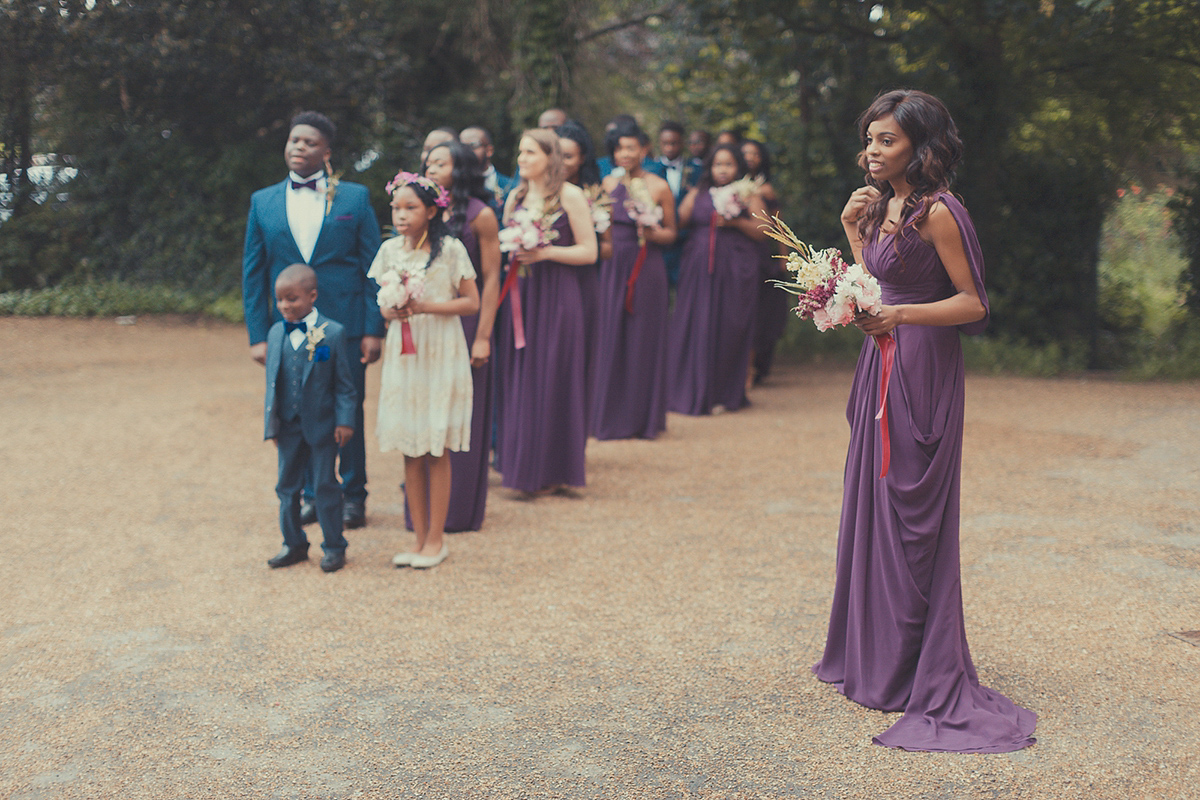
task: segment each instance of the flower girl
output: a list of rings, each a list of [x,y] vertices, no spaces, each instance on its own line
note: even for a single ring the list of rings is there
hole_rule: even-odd
[[[395,565],[427,569],[443,562],[448,552],[443,536],[451,486],[451,465],[447,451],[469,450],[473,391],[470,358],[459,322],[453,317],[477,313],[481,305],[474,271],[463,243],[448,235],[442,213],[450,200],[444,188],[423,176],[401,171],[387,186],[396,236],[383,243],[368,274],[380,285],[379,309],[389,326],[384,349],[377,427],[380,451],[400,450],[405,456],[405,491],[416,534],[415,547],[392,558]]]

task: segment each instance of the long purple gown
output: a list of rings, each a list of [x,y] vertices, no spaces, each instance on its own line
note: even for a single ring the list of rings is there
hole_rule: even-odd
[[[710,414],[715,404],[731,411],[746,405],[745,383],[749,362],[754,315],[758,293],[758,252],[752,239],[732,227],[717,227],[712,261],[713,273],[709,272],[713,206],[709,191],[699,191],[695,199],[691,219],[692,230],[683,250],[675,308],[668,326],[668,410],[693,415]]]
[[[471,430],[471,448],[466,451],[450,451],[452,482],[450,501],[444,532],[476,531],[481,528],[485,514],[488,485],[488,456],[492,422],[493,359],[483,365],[472,369],[474,391]],[[471,226],[478,214],[489,205],[476,198],[469,198],[460,239],[466,248],[476,274],[477,287],[482,296],[483,278],[480,244]],[[479,313],[460,317],[469,351],[474,342],[479,322]],[[414,529],[406,498],[405,505],[406,525],[409,530]]]
[[[592,405],[592,433],[600,440],[628,438],[653,438],[666,428],[666,345],[668,309],[668,280],[661,247],[648,243],[646,256],[634,288],[632,314],[625,309],[626,288],[640,249],[636,226],[624,207],[627,191],[623,184],[614,189],[611,217],[612,257],[601,264],[600,272],[599,321],[595,364],[596,382]]]
[[[833,683],[851,700],[871,708],[905,713],[874,743],[908,750],[993,753],[1014,751],[1032,744],[1037,716],[978,682],[965,635],[959,565],[959,492],[965,393],[960,333],[980,333],[986,319],[958,327],[903,325],[894,330],[897,347],[888,398],[891,456],[889,473],[882,480],[880,423],[876,421],[881,377],[881,355],[870,338],[863,344],[847,408],[851,432],[844,479],[844,497],[837,551],[837,576],[826,646],[821,660],[812,668],[820,680]],[[865,266],[879,279],[886,304],[932,302],[952,296],[956,291],[933,247],[908,226],[899,234],[872,238],[863,251]],[[956,218],[980,299],[987,305],[983,282],[983,259],[972,223],[964,207],[949,193],[938,196]]]
[[[502,357],[498,368],[499,460],[503,486],[530,492],[561,485],[580,487],[585,486],[585,452],[587,433],[585,370],[587,355],[585,312],[581,268],[548,260],[529,265],[526,277],[517,278],[524,319],[525,348],[516,350],[512,330],[511,298],[502,303],[497,325],[497,345]],[[566,213],[561,214],[552,227],[559,233],[554,245],[569,246],[575,242]]]
[[[768,375],[772,366],[777,342],[784,334],[793,304],[789,293],[769,282],[781,278],[785,270],[784,261],[776,257],[778,253],[778,243],[770,239],[756,243],[759,254],[759,283],[754,325],[753,344],[753,367],[756,382]],[[778,213],[778,202],[768,204],[767,214]]]

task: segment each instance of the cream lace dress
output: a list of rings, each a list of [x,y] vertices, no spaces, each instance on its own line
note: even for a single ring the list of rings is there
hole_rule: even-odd
[[[443,455],[445,450],[469,451],[473,396],[473,385],[469,354],[459,317],[437,314],[418,314],[409,319],[416,354],[402,355],[401,321],[390,321],[383,350],[381,380],[376,434],[381,451],[398,450],[406,456]],[[458,239],[448,236],[443,239],[440,255],[426,270],[423,301],[450,301],[458,296],[457,288],[464,279],[475,280],[475,273],[466,250]],[[398,262],[413,261],[418,269],[429,259],[426,252],[409,250],[407,237],[399,236],[382,243],[367,276],[375,278]]]

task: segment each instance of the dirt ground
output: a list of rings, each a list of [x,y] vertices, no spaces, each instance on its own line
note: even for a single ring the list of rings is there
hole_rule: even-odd
[[[963,491],[963,585],[968,634],[981,679],[1040,715],[1035,747],[1007,755],[912,754],[871,745],[896,716],[859,708],[810,675],[823,643],[833,578],[850,371],[784,365],[743,412],[696,420],[673,415],[661,440],[590,443],[585,496],[520,502],[494,483],[484,531],[450,537],[450,560],[428,573],[393,569],[389,557],[403,546],[400,457],[380,454],[369,437],[369,527],[349,533],[348,567],[326,576],[315,562],[273,572],[264,563],[278,549],[272,445],[261,442],[262,369],[248,360],[241,327],[171,318],[76,320],[0,318],[0,405],[5,423],[0,572],[0,797],[7,798],[909,798],[1200,798],[1200,641],[1172,635],[1200,627],[1200,384],[1129,384],[1097,378],[1051,380],[973,376],[969,379]],[[369,373],[368,437],[372,436],[377,367]]]

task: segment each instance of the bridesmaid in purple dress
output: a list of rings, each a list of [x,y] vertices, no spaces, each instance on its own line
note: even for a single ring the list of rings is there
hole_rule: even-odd
[[[747,404],[746,383],[759,281],[759,252],[755,243],[766,238],[751,215],[763,211],[762,199],[756,194],[749,200],[749,208],[733,219],[726,219],[715,211],[709,188],[727,185],[745,174],[745,164],[737,144],[722,144],[710,151],[701,180],[683,199],[679,208],[679,224],[693,227],[682,254],[675,308],[669,323],[668,348],[668,410],[693,415],[701,415],[736,410]]]
[[[510,291],[519,294],[521,312],[519,328],[511,298],[503,302],[497,344],[502,353],[499,381],[499,457],[504,486],[518,490],[523,497],[556,490],[571,494],[569,487],[585,486],[585,451],[587,435],[585,381],[586,343],[580,268],[596,264],[597,241],[587,201],[581,189],[564,181],[562,154],[557,135],[549,129],[526,130],[520,140],[517,160],[520,183],[509,195],[505,209],[506,223],[517,208],[539,210],[543,218],[552,218],[557,237],[549,246],[517,251],[510,275],[518,262],[528,271]],[[523,327],[523,346],[516,333]]]
[[[601,264],[599,326],[596,366],[596,389],[593,403],[592,430],[597,439],[654,438],[666,427],[666,346],[669,288],[662,248],[673,244],[676,234],[674,196],[667,181],[642,169],[650,140],[633,122],[614,131],[613,163],[624,170],[623,177],[605,177],[604,188],[612,198],[611,257]],[[631,217],[630,208],[634,204],[661,209],[661,222],[645,225]]]
[[[460,317],[470,353],[474,386],[471,449],[463,452],[451,452],[452,482],[450,505],[445,528],[447,532],[477,531],[481,528],[485,514],[488,485],[488,457],[492,423],[493,369],[491,360],[492,338],[500,286],[500,256],[497,218],[487,203],[492,195],[485,187],[478,160],[470,148],[457,141],[449,141],[431,148],[425,162],[425,175],[445,187],[451,196],[451,203],[444,215],[450,234],[460,239],[466,248],[476,273],[481,305],[479,314]]]
[[[563,155],[565,181],[579,187],[586,192],[598,191],[601,180],[590,135],[582,125],[573,119],[555,128]],[[587,419],[591,421],[595,392],[595,384],[598,332],[600,263],[578,268],[584,305],[585,337],[587,344],[587,355],[585,363],[585,392],[587,400]],[[603,260],[611,256],[611,240],[607,229],[597,232],[599,259]]]
[[[837,577],[826,647],[813,672],[856,702],[874,709],[905,712],[875,743],[907,750],[992,753],[1013,751],[1031,745],[1037,716],[978,682],[965,635],[959,566],[959,494],[964,405],[964,369],[959,333],[981,333],[988,318],[982,256],[969,214],[947,188],[963,150],[954,124],[941,101],[918,91],[900,90],[881,95],[859,120],[864,147],[858,162],[867,172],[867,185],[853,192],[841,215],[854,255],[881,283],[884,305],[878,316],[860,314],[854,323],[870,336],[893,335],[897,347],[887,399],[891,469],[881,478],[882,450],[881,423],[876,420],[882,370],[881,351],[870,338],[863,345],[847,408],[851,428],[837,556]]]
[[[758,241],[760,277],[755,315],[751,370],[753,385],[759,385],[771,371],[777,342],[783,336],[792,305],[789,293],[769,282],[781,278],[784,271],[783,261],[775,256],[784,251],[776,240]],[[779,201],[771,182],[771,159],[766,144],[749,138],[741,143],[741,150],[747,166],[747,177],[761,181],[759,189],[767,214],[774,215],[779,212]]]

